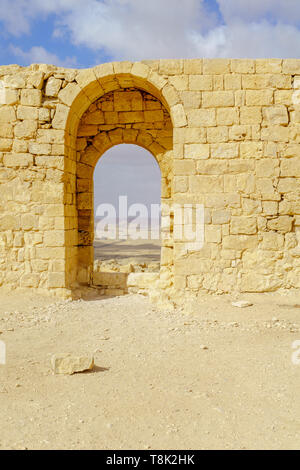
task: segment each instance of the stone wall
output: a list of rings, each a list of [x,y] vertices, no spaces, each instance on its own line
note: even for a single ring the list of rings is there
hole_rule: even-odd
[[[205,240],[202,249],[190,248],[186,241],[163,237],[160,279],[156,281],[153,297],[159,292],[178,302],[200,291],[220,293],[229,292],[261,292],[281,289],[300,288],[300,252],[299,248],[300,204],[300,60],[259,60],[196,59],[109,63],[85,70],[72,70],[41,64],[24,68],[14,65],[0,67],[0,280],[3,289],[36,288],[41,292],[67,296],[77,285],[91,283],[93,227],[92,218],[93,191],[92,180],[93,168],[106,149],[120,143],[135,143],[149,150],[160,164],[162,179],[162,196],[166,204],[203,204],[205,208]]]

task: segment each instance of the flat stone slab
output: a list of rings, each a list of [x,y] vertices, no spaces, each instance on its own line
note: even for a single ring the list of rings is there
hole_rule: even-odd
[[[93,275],[93,284],[99,286],[106,286],[118,288],[126,288],[127,286],[127,279],[128,275],[127,273],[113,272],[94,272]]]
[[[75,373],[83,372],[87,370],[92,370],[94,366],[94,358],[92,355],[76,356],[72,355],[68,353],[61,353],[59,354],[54,354],[51,359],[51,363],[54,374],[60,374],[71,375]]]

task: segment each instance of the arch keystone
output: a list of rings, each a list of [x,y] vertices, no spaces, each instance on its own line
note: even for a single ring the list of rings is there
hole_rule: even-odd
[[[117,74],[130,74],[132,69],[133,63],[129,61],[122,61],[120,62],[114,62],[113,65],[114,73]]]
[[[104,63],[93,68],[95,74],[97,79],[99,80],[101,78],[114,74],[113,63]]]

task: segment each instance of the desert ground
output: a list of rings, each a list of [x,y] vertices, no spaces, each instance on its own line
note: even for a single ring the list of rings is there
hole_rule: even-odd
[[[102,240],[96,239],[94,243],[94,251],[95,259],[99,259],[105,261],[113,259],[117,257],[119,263],[126,264],[131,262],[138,263],[159,263],[160,259],[160,240],[153,240],[149,239],[127,240],[122,240],[118,239],[114,240]]]
[[[279,293],[242,295],[238,298],[248,300],[254,305],[243,309],[232,306],[233,297],[227,295],[219,296],[203,295],[190,305],[171,311],[161,311],[144,296],[133,294],[120,297],[99,297],[96,289],[88,289],[82,299],[65,301],[31,294],[13,292],[1,295],[0,310],[0,340],[6,343],[6,365],[0,365],[0,449],[300,449],[300,366],[292,362],[292,343],[300,338],[300,295]],[[54,375],[51,368],[51,356],[58,353],[94,354],[95,364],[93,371],[69,375]],[[110,249],[116,254],[115,246],[111,246],[106,253],[110,260]]]

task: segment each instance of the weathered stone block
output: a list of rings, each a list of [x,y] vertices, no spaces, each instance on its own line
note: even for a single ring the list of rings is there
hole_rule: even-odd
[[[264,108],[263,111],[264,118],[266,121],[268,125],[287,125],[289,121],[287,110],[286,106],[280,105],[282,106],[275,106],[268,108]]]
[[[7,123],[1,123],[0,126],[0,137],[3,138],[12,138],[13,136],[13,127],[11,124]]]
[[[223,159],[224,158],[226,159],[237,158],[239,150],[238,149],[238,144],[234,143],[224,143],[220,144],[212,144],[211,147],[211,157],[214,158],[219,158]]]
[[[188,124],[191,127],[195,127],[193,128],[205,126],[207,127],[210,126],[215,126],[216,124],[216,113],[215,109],[196,109],[194,110],[190,110],[187,112]]]
[[[93,284],[99,286],[108,286],[118,288],[126,288],[127,286],[127,280],[128,274],[126,273],[115,272],[111,273],[107,272],[94,272],[93,275]]]
[[[273,91],[271,90],[247,90],[246,93],[246,105],[249,106],[265,106],[273,104]]]
[[[202,105],[204,108],[225,107],[230,107],[234,106],[235,102],[234,95],[232,91],[214,91],[212,92],[203,92],[202,97]]]
[[[262,112],[260,107],[258,106],[252,106],[246,107],[242,106],[240,110],[240,123],[243,124],[260,124],[262,120]]]
[[[230,71],[230,60],[226,59],[203,59],[203,73],[206,74],[220,74],[229,73]]]
[[[224,77],[224,84],[225,90],[240,90],[242,81],[241,80],[241,75],[237,74],[233,73],[235,74],[225,74]]]
[[[13,141],[12,139],[4,138],[0,138],[0,151],[3,152],[7,152],[11,150],[12,148]]]
[[[201,74],[202,72],[202,67],[203,63],[202,59],[190,59],[188,60],[184,60],[184,73],[187,74]]]
[[[161,74],[168,75],[177,75],[182,73],[183,71],[183,60],[179,59],[163,59],[165,60],[160,60],[159,65],[159,70]]]
[[[222,239],[222,232],[220,227],[213,225],[206,225],[205,230],[205,241],[209,243],[220,243]]]
[[[17,118],[23,120],[23,119],[28,120],[36,120],[38,117],[38,108],[34,107],[26,106],[24,106],[21,105],[17,107]]]
[[[198,176],[190,176],[190,191],[193,193],[216,193],[224,191],[224,184],[222,176],[212,176],[200,175]]]
[[[10,168],[19,167],[27,167],[33,164],[33,157],[31,154],[13,153],[14,154],[9,154],[5,155],[3,161],[4,161],[4,165]]]
[[[24,89],[22,90],[21,91],[21,105],[39,107],[41,104],[42,98],[42,94],[41,90],[33,89]]]
[[[255,59],[256,67],[256,72],[260,74],[263,73],[281,73],[282,69],[282,59],[257,59],[256,61]]]
[[[232,216],[230,226],[230,233],[233,234],[243,234],[247,235],[254,234],[257,232],[257,224],[256,217],[254,217],[248,216],[250,217],[242,216]]]
[[[226,210],[214,210],[212,213],[212,223],[215,224],[224,224],[230,222],[231,215],[230,211]]]
[[[75,373],[82,372],[88,370],[92,370],[94,366],[94,360],[93,356],[89,355],[79,356],[68,354],[56,354],[52,356],[51,361],[52,369],[54,374],[58,374],[71,375]]]
[[[217,127],[209,127],[207,130],[207,140],[209,143],[220,142],[227,142],[228,140],[228,127],[224,126],[221,126]]]
[[[69,113],[69,107],[64,105],[58,104],[57,103],[56,110],[56,111],[52,121],[52,127],[55,129],[60,129],[64,130],[65,129]]]
[[[53,97],[57,97],[62,85],[62,80],[54,78],[55,77],[50,77],[47,81],[45,89],[45,95],[48,96]]]
[[[15,110],[13,106],[0,106],[0,123],[7,123],[12,122],[16,120],[16,114]]]
[[[255,61],[251,59],[232,59],[231,62],[231,72],[236,73],[251,74],[255,72]]]
[[[270,292],[274,291],[279,288],[282,284],[282,280],[274,275],[275,276],[271,276],[259,274],[253,272],[242,274],[241,283],[241,292]]]
[[[64,104],[70,106],[77,97],[81,95],[81,90],[78,84],[76,83],[70,83],[58,93],[58,97],[61,101]]]
[[[31,139],[35,137],[37,129],[37,121],[29,120],[24,120],[20,122],[14,127],[14,133],[16,138],[21,139]]]
[[[218,108],[216,111],[217,121],[217,125],[222,125],[230,126],[234,124],[238,124],[239,122],[239,110],[236,108]]]
[[[205,144],[185,144],[184,147],[184,157],[190,159],[190,158],[195,159],[208,159],[210,154],[210,152],[209,145]]]
[[[292,228],[293,221],[293,217],[287,216],[280,216],[270,220],[267,222],[267,226],[269,230],[276,230],[276,231],[284,233],[291,232]]]
[[[286,177],[300,177],[300,158],[298,157],[293,157],[295,158],[283,159],[281,162],[281,176]]]
[[[210,75],[190,75],[189,78],[189,89],[193,91],[204,91],[213,90],[213,83],[212,76]]]
[[[262,245],[262,249],[267,250],[277,251],[283,249],[284,243],[284,237],[282,234],[274,232],[264,232],[263,235]]]
[[[181,127],[186,126],[187,122],[187,120],[185,112],[183,107],[181,104],[177,104],[171,108],[172,118],[173,116],[173,122],[175,127]]]
[[[39,284],[40,278],[39,274],[35,273],[27,273],[23,274],[20,280],[20,283],[21,287],[37,288]]]
[[[297,74],[300,75],[300,60],[298,59],[284,59],[282,65],[282,69],[283,73],[293,74]]]

